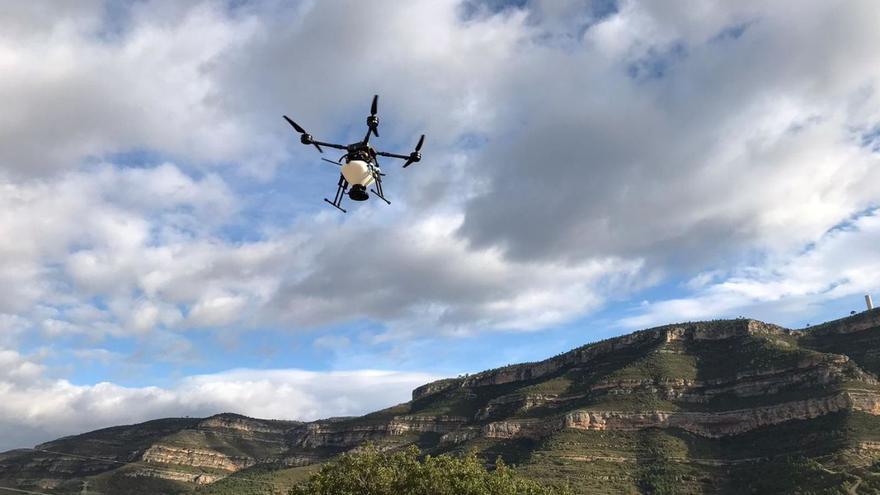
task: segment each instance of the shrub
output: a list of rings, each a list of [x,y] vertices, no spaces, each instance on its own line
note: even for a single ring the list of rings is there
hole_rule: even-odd
[[[421,457],[416,446],[393,452],[383,452],[371,445],[359,452],[344,454],[335,461],[325,465],[307,480],[291,489],[290,495],[568,495],[570,491],[543,486],[521,477],[499,458],[493,471],[488,471],[481,460],[473,453],[460,457],[446,455]]]

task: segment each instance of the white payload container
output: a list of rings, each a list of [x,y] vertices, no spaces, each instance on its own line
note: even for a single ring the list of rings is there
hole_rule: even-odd
[[[347,182],[352,185],[359,185],[367,187],[375,181],[369,166],[366,162],[359,160],[352,160],[342,165],[341,173]]]

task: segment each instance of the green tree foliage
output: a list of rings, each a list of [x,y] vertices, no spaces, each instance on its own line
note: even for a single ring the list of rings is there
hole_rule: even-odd
[[[419,450],[415,447],[393,452],[383,452],[372,446],[368,446],[360,452],[342,455],[337,460],[322,467],[320,471],[291,490],[290,495],[568,495],[569,491],[540,485],[532,481],[522,478],[499,458],[494,471],[487,471],[481,460],[474,453],[461,457],[446,455],[420,457]]]

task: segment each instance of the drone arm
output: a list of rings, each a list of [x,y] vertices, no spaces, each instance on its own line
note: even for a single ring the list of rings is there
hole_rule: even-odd
[[[377,151],[376,154],[382,156],[396,158],[406,160],[410,158],[410,155],[404,155],[386,152]]]
[[[322,142],[321,141],[311,140],[311,143],[316,144],[323,147],[333,148],[343,150],[348,150],[347,146],[338,144]]]
[[[299,125],[286,115],[282,117],[293,127],[296,132],[300,133],[300,140],[304,145],[314,145],[319,152],[323,153],[321,146],[325,146],[329,148],[341,149],[346,150],[347,146],[331,143],[327,143],[315,140],[303,127]]]

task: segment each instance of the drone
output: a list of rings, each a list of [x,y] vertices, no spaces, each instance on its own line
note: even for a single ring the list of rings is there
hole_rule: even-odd
[[[370,198],[366,188],[375,185],[370,191],[386,203],[391,204],[385,197],[382,185],[382,179],[386,174],[381,171],[378,160],[379,156],[405,160],[403,169],[421,160],[421,150],[426,135],[421,135],[413,151],[407,155],[378,151],[369,144],[370,136],[379,137],[378,129],[379,121],[377,115],[378,95],[374,95],[371,106],[371,111],[366,121],[368,128],[363,140],[349,145],[344,145],[318,141],[302,127],[284,114],[283,118],[300,134],[300,141],[305,145],[312,145],[323,154],[323,147],[345,150],[345,154],[335,161],[324,158],[321,160],[340,167],[341,171],[336,193],[333,202],[324,197],[325,202],[346,213],[341,204],[346,191],[352,201],[365,201]]]

